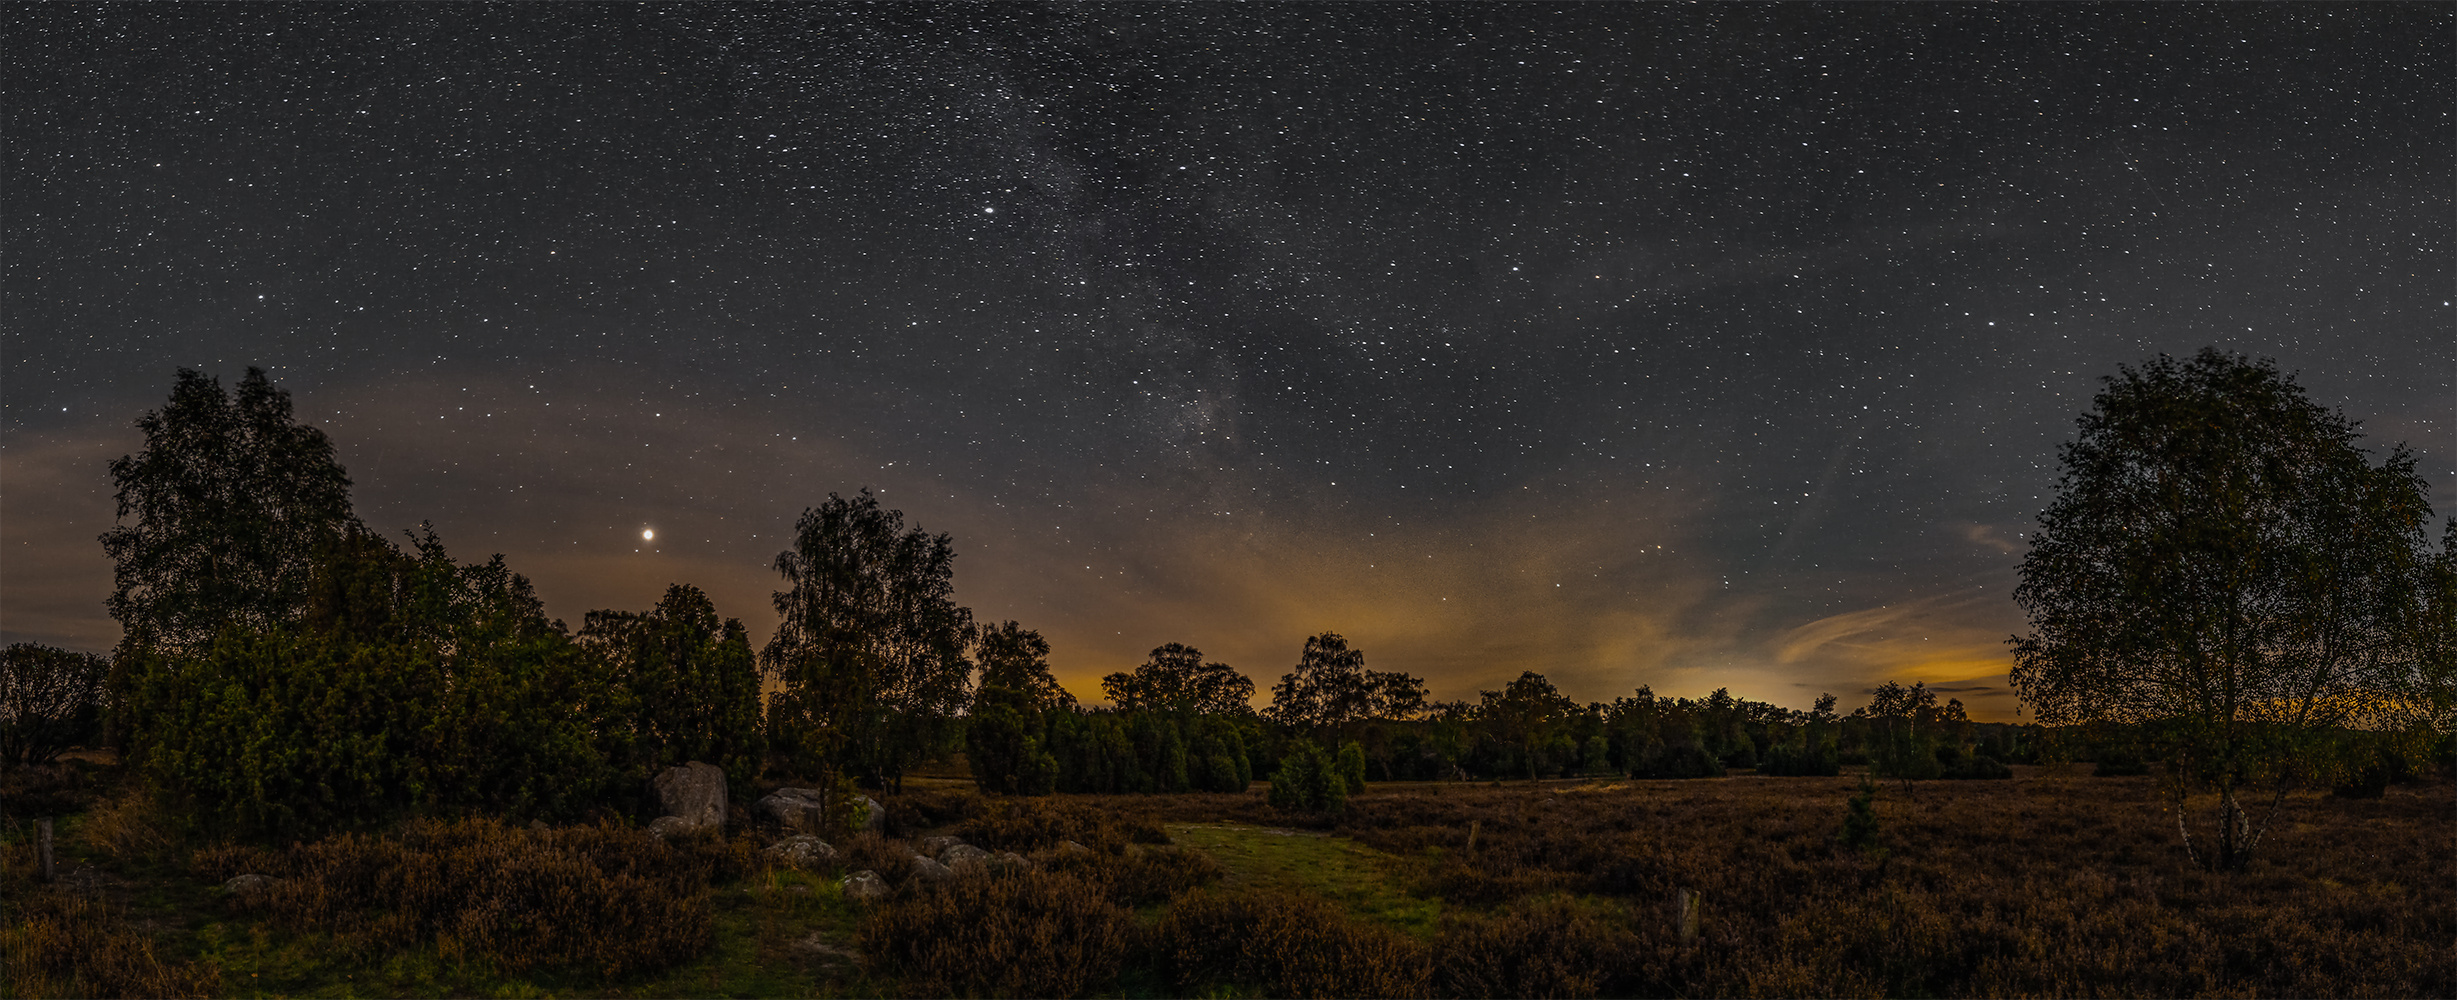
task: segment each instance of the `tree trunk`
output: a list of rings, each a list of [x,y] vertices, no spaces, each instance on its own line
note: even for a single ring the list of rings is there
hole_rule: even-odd
[[[2238,799],[2232,781],[2221,784],[2220,839],[2219,868],[2229,871],[2241,870],[2247,865],[2250,848],[2249,837],[2249,818]]]

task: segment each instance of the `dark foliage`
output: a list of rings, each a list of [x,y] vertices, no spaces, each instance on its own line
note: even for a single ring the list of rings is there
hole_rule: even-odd
[[[2208,786],[2219,793],[2200,847],[2218,869],[2240,869],[2267,832],[2286,789],[2329,777],[2342,758],[2320,746],[2338,729],[2405,731],[2451,703],[2450,676],[2435,666],[2427,584],[2437,559],[2427,543],[2428,489],[2403,445],[2373,465],[2353,421],[2319,405],[2275,365],[2209,349],[2183,362],[2165,355],[2109,378],[2061,453],[2057,497],[2040,517],[2016,593],[2034,631],[2014,639],[2013,685],[2040,721],[2051,724],[2123,723],[2146,740],[2170,777],[2177,811],[2187,791]]]
[[[706,891],[712,881],[739,879],[756,865],[749,844],[701,840],[668,844],[634,830],[610,826],[532,830],[485,820],[450,822],[414,821],[394,836],[344,835],[279,851],[240,848],[200,852],[195,862],[200,874],[219,880],[245,871],[276,878],[270,886],[233,902],[287,930],[328,935],[332,945],[372,961],[413,946],[430,945],[443,955],[492,962],[509,972],[547,969],[611,977],[658,969],[699,955],[715,943],[713,913]]]
[[[1102,678],[1103,693],[1121,710],[1142,710],[1184,715],[1244,715],[1252,713],[1250,702],[1255,690],[1253,681],[1224,663],[1203,662],[1201,650],[1173,642],[1153,649],[1148,659],[1131,673],[1114,673]]]
[[[896,977],[916,996],[1070,997],[1084,995],[1112,983],[1135,949],[1136,936],[1131,913],[1110,900],[1102,885],[1070,873],[1017,870],[969,876],[935,887],[909,885],[866,916],[855,938],[866,969],[875,975]]]
[[[62,888],[33,885],[14,877],[0,896],[0,961],[0,996],[21,997],[165,998],[215,996],[221,986],[219,970],[209,963],[184,963],[158,953],[151,938],[130,921],[123,909],[101,899]],[[23,858],[10,858],[11,867],[22,873]]]
[[[72,747],[99,745],[109,661],[101,657],[30,643],[17,643],[0,652],[0,766],[47,764]]]
[[[168,404],[136,421],[146,440],[144,450],[109,463],[121,524],[100,537],[115,566],[115,589],[107,605],[126,629],[129,646],[171,653],[202,653],[227,627],[260,632],[295,626],[306,605],[323,551],[360,527],[349,505],[349,482],[323,432],[293,421],[289,394],[272,386],[261,369],[250,367],[233,394],[225,394],[217,379],[179,368]]]
[[[744,627],[737,619],[720,619],[712,602],[696,587],[674,584],[653,610],[642,613],[602,610],[589,612],[577,641],[598,659],[618,697],[606,723],[624,730],[626,745],[621,748],[628,778],[642,779],[668,767],[695,760],[722,768],[733,788],[747,788],[758,772],[766,748],[762,737],[760,678]]]
[[[1203,890],[1180,897],[1156,930],[1154,947],[1164,975],[1175,989],[1188,995],[1209,984],[1232,983],[1275,997],[1424,997],[1430,972],[1426,947],[1402,934],[1349,920],[1319,899],[1281,892]]]
[[[965,651],[976,637],[969,610],[953,603],[951,538],[904,527],[903,512],[882,508],[866,489],[850,500],[832,493],[825,504],[806,510],[797,524],[795,547],[779,554],[774,565],[789,587],[773,596],[782,621],[760,656],[762,666],[782,687],[769,701],[771,736],[808,771],[847,771],[873,782],[896,783],[911,765],[935,756],[958,735],[956,719],[968,703],[971,667]]]
[[[196,656],[140,649],[122,669],[129,760],[162,789],[184,798],[207,825],[249,835],[312,836],[339,827],[366,826],[409,812],[473,809],[524,819],[578,817],[603,799],[628,734],[615,707],[620,690],[544,613],[528,582],[495,561],[457,566],[430,532],[418,538],[415,556],[361,535],[322,565],[305,622],[296,628],[251,634],[232,629]]]

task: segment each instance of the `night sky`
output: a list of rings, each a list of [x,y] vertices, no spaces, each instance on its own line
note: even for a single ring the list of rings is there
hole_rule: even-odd
[[[803,508],[865,486],[956,546],[957,601],[1048,635],[1058,676],[1081,697],[1162,642],[1186,642],[1270,685],[1324,629],[1454,699],[1537,669],[1579,700],[1716,689],[1801,708],[1823,690],[1856,707],[1882,679],[1927,680],[1990,719],[2014,715],[2004,677],[2022,537],[2053,491],[2056,447],[2115,366],[2211,345],[2275,359],[2384,446],[2410,444],[2444,514],[2457,507],[2451,236],[2457,224],[2457,9],[2446,5],[922,6],[243,5],[8,6],[0,296],[0,639],[108,650],[110,459],[141,447],[133,418],[162,402],[180,365],[232,382],[258,364],[336,441],[363,520],[391,533],[429,519],[464,562],[501,551],[566,621],[596,607],[646,609],[670,582],[696,583],[763,641],[773,626],[771,562]]]

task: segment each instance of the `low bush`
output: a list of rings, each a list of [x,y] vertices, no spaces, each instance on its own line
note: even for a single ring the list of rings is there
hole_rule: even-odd
[[[219,992],[220,970],[209,964],[165,961],[156,952],[152,938],[137,929],[122,910],[97,899],[57,888],[32,886],[12,877],[0,908],[0,996],[14,997],[203,997]],[[12,875],[23,873],[20,857],[9,858]]]
[[[1087,853],[1046,855],[1045,863],[1049,871],[1068,873],[1100,886],[1109,898],[1125,906],[1137,906],[1166,901],[1175,895],[1217,881],[1223,868],[1206,853],[1170,848],[1144,848],[1137,844],[1118,854]]]
[[[1204,889],[1179,897],[1154,932],[1153,950],[1170,985],[1182,994],[1227,984],[1259,990],[1263,995],[1285,997],[1425,997],[1431,973],[1427,949],[1414,939],[1386,928],[1354,922],[1319,899],[1276,891],[1252,890],[1225,892]]]
[[[1027,853],[1049,849],[1064,841],[1075,841],[1099,853],[1120,853],[1129,844],[1164,845],[1171,843],[1166,831],[1146,816],[1125,815],[1079,799],[1047,799],[1027,798],[988,801],[957,827],[957,835],[972,844],[992,851],[1005,850]]]
[[[1434,985],[1439,995],[1463,997],[1586,997],[1633,994],[1640,965],[1653,942],[1642,941],[1626,908],[1614,903],[1582,903],[1556,896],[1494,914],[1458,913],[1444,918],[1435,947]]]
[[[1132,913],[1110,901],[1100,885],[1072,874],[1024,870],[961,878],[936,887],[905,883],[896,894],[868,912],[855,936],[866,972],[901,980],[915,996],[1077,997],[1112,983],[1136,946]]]
[[[328,934],[343,949],[371,958],[421,945],[432,945],[439,955],[492,961],[507,972],[553,969],[612,977],[662,968],[704,953],[716,940],[707,888],[713,879],[739,878],[759,865],[752,844],[697,838],[664,843],[636,831],[607,825],[548,830],[509,827],[493,820],[415,821],[395,836],[342,835],[282,851],[225,847],[196,852],[192,867],[217,881],[245,872],[274,877],[273,884],[234,902],[292,932]]]
[[[164,813],[158,797],[148,790],[137,789],[98,805],[89,812],[78,829],[78,836],[88,847],[122,863],[138,862],[154,858],[170,850],[177,842],[176,820]]]

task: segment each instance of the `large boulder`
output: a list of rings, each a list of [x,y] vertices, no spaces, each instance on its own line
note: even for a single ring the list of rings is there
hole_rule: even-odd
[[[948,866],[932,859],[916,856],[911,859],[910,866],[913,876],[929,882],[945,882],[954,878],[956,873]]]
[[[726,781],[723,769],[700,762],[693,761],[662,771],[651,780],[652,787],[665,814],[680,819],[695,830],[722,830],[728,809]]]
[[[646,828],[647,833],[661,840],[669,840],[673,838],[715,832],[711,829],[697,826],[678,816],[667,815],[656,818]]]
[[[976,847],[958,842],[948,846],[939,854],[937,860],[942,864],[953,870],[962,871],[985,868],[991,856],[988,852]]]
[[[248,873],[233,877],[224,884],[225,891],[233,895],[248,896],[264,891],[272,886],[276,880],[260,874]]]
[[[840,883],[844,896],[860,901],[867,901],[885,897],[890,893],[890,887],[875,871],[863,870],[848,874]]]
[[[808,834],[796,834],[767,847],[766,854],[800,869],[816,869],[833,860],[836,855],[835,849],[825,841]]]
[[[935,836],[922,839],[919,843],[919,851],[924,856],[943,859],[942,854],[949,848],[963,843],[959,838],[948,836]]]
[[[886,812],[883,806],[865,795],[859,800],[866,810],[861,825],[862,831],[884,833]]]
[[[756,802],[753,807],[756,812],[790,828],[807,830],[818,828],[824,819],[824,794],[817,789],[781,787]]]

